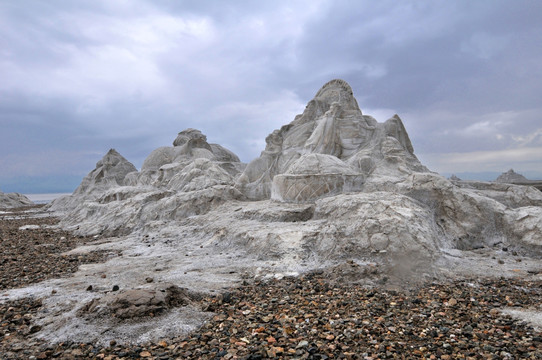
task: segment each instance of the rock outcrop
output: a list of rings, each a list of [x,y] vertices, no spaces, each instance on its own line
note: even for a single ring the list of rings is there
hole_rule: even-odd
[[[96,163],[95,169],[85,176],[80,184],[73,193],[72,195],[64,196],[54,200],[49,206],[49,209],[53,211],[69,211],[84,202],[93,200],[101,196],[109,189],[122,186],[127,175],[133,172],[137,172],[136,167],[114,149],[110,149],[102,159]]]
[[[234,186],[234,178],[244,167],[237,156],[227,149],[217,144],[209,144],[200,130],[188,129],[179,133],[171,147],[161,147],[153,151],[145,160],[140,171],[117,152],[112,149],[96,164],[96,168],[87,175],[72,195],[54,200],[50,206],[50,210],[67,213],[62,224],[80,233],[89,234],[126,234],[145,226],[146,222],[161,220],[170,221],[205,213],[224,201],[245,198]]]
[[[511,169],[506,172],[505,172],[498,176],[495,182],[502,183],[525,183],[529,181],[529,180],[522,175],[517,173],[512,169]]]
[[[217,144],[210,144],[200,130],[188,129],[179,133],[170,147],[159,147],[148,156],[139,171],[112,149],[85,179],[68,201],[60,200],[53,203],[51,209],[69,208],[62,225],[83,234],[104,234],[115,235],[153,231],[155,225],[183,221],[202,236],[233,244],[254,253],[288,257],[295,253],[298,259],[318,258],[338,259],[344,256],[369,257],[381,251],[391,257],[407,254],[416,259],[433,259],[444,249],[470,250],[482,247],[506,246],[531,254],[542,253],[542,237],[533,230],[542,227],[537,208],[542,206],[542,194],[533,188],[506,184],[462,181],[457,178],[447,179],[429,171],[415,156],[413,147],[402,121],[397,115],[382,123],[362,113],[349,85],[342,80],[332,80],[323,86],[296,119],[267,136],[265,150],[245,167],[236,155]],[[261,206],[245,200],[264,201]],[[287,242],[298,244],[292,248]]]
[[[160,285],[155,288],[145,289],[137,289],[115,292],[113,292],[103,297],[94,299],[81,308],[80,313],[81,316],[102,317],[106,319],[123,320],[148,316],[154,316],[159,314],[169,308],[187,305],[190,301],[190,295],[185,290],[173,285]]]
[[[3,193],[0,189],[0,209],[5,208],[15,208],[25,206],[34,205],[34,203],[24,195],[19,193]]]
[[[427,171],[414,154],[413,147],[401,120],[397,114],[383,123],[379,123],[371,116],[363,115],[354,96],[351,88],[344,80],[332,80],[322,87],[307,105],[303,113],[297,116],[291,123],[272,133],[266,138],[266,148],[258,158],[250,162],[241,176],[237,179],[236,186],[250,199],[259,200],[271,197],[288,201],[312,201],[319,197],[340,192],[360,190],[365,177],[375,174],[390,176],[402,176],[414,171]],[[306,191],[306,185],[313,181],[319,189],[315,192]],[[317,164],[316,169],[305,164],[301,170],[300,165],[309,162]]]

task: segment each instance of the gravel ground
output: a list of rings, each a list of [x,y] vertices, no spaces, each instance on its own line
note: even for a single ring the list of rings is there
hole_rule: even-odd
[[[48,216],[35,218],[36,212],[28,212],[29,209],[39,210],[39,206],[27,208],[11,210],[7,213],[0,213],[0,290],[20,287],[48,279],[61,277],[75,272],[80,264],[102,262],[113,254],[102,252],[96,252],[80,256],[70,255],[63,255],[62,253],[96,239],[74,236],[70,233],[53,227],[59,222],[57,218]],[[19,228],[29,225],[33,226],[23,230]]]
[[[86,343],[47,344],[33,339],[32,335],[42,329],[31,321],[41,307],[41,299],[28,298],[0,304],[0,359],[77,359],[81,358],[114,359],[247,359],[274,358],[309,359],[371,359],[396,358],[465,359],[542,358],[542,333],[523,323],[501,314],[499,310],[506,307],[539,308],[542,301],[542,281],[530,281],[526,279],[476,279],[424,284],[404,289],[376,288],[338,282],[330,272],[322,271],[295,278],[247,283],[220,296],[199,300],[198,306],[215,314],[209,322],[188,337],[165,339],[153,343],[122,345],[112,341],[108,347],[99,347]],[[86,260],[62,261],[60,253],[86,240],[47,228],[19,233],[19,226],[38,223],[35,219],[1,221],[2,247],[10,251],[3,259],[1,278],[18,278],[15,282],[1,280],[5,289],[60,275],[65,276]],[[4,269],[5,259],[14,257],[37,257],[25,272],[22,265]],[[69,245],[40,246],[63,236],[73,244]],[[54,224],[56,219],[44,218],[40,224]],[[42,265],[51,256],[53,265]],[[23,250],[34,255],[22,255]],[[36,271],[32,266],[43,266]]]

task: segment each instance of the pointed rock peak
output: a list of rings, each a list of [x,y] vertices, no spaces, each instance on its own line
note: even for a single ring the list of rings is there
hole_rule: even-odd
[[[131,172],[137,172],[136,167],[114,149],[110,149],[102,159],[96,163],[96,168],[89,173],[82,181],[78,188],[74,191],[73,195],[80,195],[89,194],[93,192],[99,193],[105,189],[114,186],[123,185],[123,181],[127,174]]]
[[[188,128],[178,133],[178,137],[174,140],[173,145],[176,146],[181,146],[191,140],[201,140],[206,143],[207,139],[205,135],[201,133],[201,131],[196,129]]]
[[[110,155],[111,156],[121,156],[120,153],[113,148],[112,148],[107,152],[106,156]]]
[[[449,178],[449,180],[456,181],[461,181],[461,179],[457,176],[454,174],[452,174]]]
[[[372,174],[388,176],[404,174],[410,172],[423,172],[428,171],[415,156],[413,147],[402,121],[399,116],[395,115],[384,123],[380,123],[370,116],[363,115],[354,97],[350,85],[343,80],[335,79],[325,84],[308,104],[302,114],[296,116],[292,122],[271,133],[266,139],[266,147],[261,156],[248,164],[243,173],[237,180],[237,187],[250,199],[264,199],[269,197],[273,185],[277,189],[292,189],[291,194],[295,193],[294,189],[321,185],[328,188],[342,188],[336,183],[323,185],[316,180],[311,184],[303,183],[307,178],[298,183],[301,177],[290,176],[316,171],[320,180],[322,175],[338,174],[337,181],[344,181],[340,175],[355,175],[350,172],[366,175]],[[276,199],[292,199],[289,195],[282,196],[282,190],[275,190]],[[356,177],[355,185],[342,187],[351,190],[362,185]],[[274,177],[283,174],[281,185],[275,184]]]
[[[414,154],[414,150],[411,142],[407,132],[402,121],[396,113],[394,116],[387,120],[384,124],[386,131],[387,136],[395,137],[401,144],[409,153]]]
[[[120,163],[129,163],[127,159],[122,156],[119,152],[112,148],[104,155],[104,156],[101,160],[97,162],[96,167],[97,168],[101,167],[102,166],[115,166]]]

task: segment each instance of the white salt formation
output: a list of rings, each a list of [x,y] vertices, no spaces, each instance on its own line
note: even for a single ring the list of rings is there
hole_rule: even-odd
[[[169,309],[166,315],[145,320],[145,324],[105,322],[84,309],[116,309],[103,294],[118,284],[122,301],[143,294],[154,294],[158,286],[178,286],[201,292],[217,291],[240,282],[243,278],[258,276],[281,276],[339,264],[349,259],[363,266],[378,266],[394,276],[405,277],[409,274],[432,276],[448,273],[509,275],[508,271],[526,271],[538,264],[542,251],[542,193],[532,187],[507,184],[450,180],[430,171],[419,162],[401,119],[396,115],[382,124],[362,113],[349,85],[341,80],[332,80],[320,89],[301,115],[266,138],[267,145],[261,156],[245,166],[232,152],[216,144],[210,144],[200,130],[188,129],[179,133],[172,146],[158,148],[148,156],[139,172],[113,149],[101,160],[72,195],[52,202],[50,209],[64,212],[60,226],[83,235],[102,235],[110,238],[76,251],[109,250],[123,253],[104,264],[85,265],[71,278],[56,280],[50,285],[42,285],[10,292],[12,298],[26,295],[49,296],[53,285],[57,292],[45,305],[51,310],[43,315],[43,331],[38,335],[50,341],[62,341],[66,339],[107,342],[111,339],[139,340],[168,335],[195,327],[205,316],[174,309],[164,301],[158,305],[149,300],[145,306],[161,306]],[[503,261],[500,269],[493,268],[498,263],[490,256],[500,256],[506,252],[523,256],[523,262]],[[98,292],[84,291],[90,283]],[[172,316],[179,327],[171,328]],[[154,279],[152,283],[145,281],[150,276]]]
[[[269,135],[266,139],[267,145],[260,157],[249,163],[245,171],[237,180],[237,185],[248,198],[258,200],[269,198],[271,194],[273,199],[289,201],[312,201],[322,196],[344,192],[361,190],[365,178],[370,175],[391,176],[400,176],[417,171],[428,171],[415,156],[411,142],[400,118],[396,115],[384,123],[378,123],[373,117],[362,114],[350,86],[344,80],[332,80],[323,86],[309,103],[302,114],[297,116],[294,121]],[[314,191],[309,191],[306,187],[313,187]]]
[[[511,169],[506,172],[502,173],[495,181],[495,182],[504,183],[517,183],[515,182],[521,183],[525,183],[529,181],[529,180],[522,175],[517,173],[512,169]]]
[[[116,151],[111,150],[70,197],[55,201],[50,209],[68,211],[61,224],[82,234],[98,234],[115,235],[150,230],[155,222],[186,221],[196,226],[203,238],[219,232],[224,242],[246,244],[246,237],[250,236],[255,251],[275,238],[286,239],[285,230],[296,233],[301,247],[313,249],[298,258],[316,257],[373,256],[374,252],[383,252],[390,256],[417,251],[420,258],[432,258],[442,249],[469,249],[500,244],[531,254],[539,254],[542,250],[542,221],[539,216],[542,193],[532,188],[494,183],[451,181],[427,170],[415,156],[413,147],[401,119],[396,115],[382,124],[367,115],[363,115],[349,85],[344,80],[332,80],[323,86],[301,114],[288,124],[268,135],[266,149],[245,167],[232,152],[216,144],[210,144],[199,130],[188,129],[179,133],[172,146],[158,148],[148,156],[139,172]],[[274,214],[258,212],[257,219],[238,218],[245,211],[231,212],[231,201],[242,209],[255,207],[249,200],[270,203],[270,198],[278,212],[288,207],[279,203],[309,204],[314,215],[294,224],[274,224]],[[367,209],[355,216],[361,204],[368,204],[374,209],[383,208],[373,214]],[[341,216],[334,209],[346,211]],[[314,241],[327,243],[315,246]],[[344,222],[345,216],[354,218]],[[349,252],[343,252],[347,243]]]
[[[32,201],[22,194],[18,193],[3,193],[0,189],[0,209],[5,208],[3,209],[10,208],[15,208],[24,206],[35,205]]]
[[[50,206],[50,210],[62,212],[68,211],[84,201],[94,200],[103,195],[103,193],[109,189],[123,185],[126,175],[132,172],[137,172],[136,168],[114,149],[110,149],[106,155],[96,164],[96,168],[89,173],[82,181],[72,195],[62,197],[53,201]]]

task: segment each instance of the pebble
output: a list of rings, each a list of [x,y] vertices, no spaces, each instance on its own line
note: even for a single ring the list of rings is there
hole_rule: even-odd
[[[301,277],[250,283],[230,291],[229,302],[225,303],[220,296],[203,299],[205,303],[216,303],[213,308],[216,315],[196,332],[184,337],[161,339],[151,343],[126,345],[111,341],[107,347],[95,347],[91,344],[54,344],[50,350],[43,350],[43,344],[25,345],[26,355],[45,359],[57,354],[59,358],[95,358],[110,359],[131,358],[232,359],[283,358],[316,359],[399,358],[403,355],[418,358],[492,358],[494,354],[515,358],[542,358],[542,334],[529,326],[494,311],[494,303],[504,304],[511,302],[525,307],[536,306],[542,302],[542,281],[529,281],[518,279],[473,279],[450,282],[424,284],[415,289],[395,291],[369,289],[360,285],[328,284],[325,272],[319,275],[305,275]],[[33,316],[40,310],[41,304],[38,300],[23,299],[0,305],[1,327],[0,354],[11,354],[5,359],[18,358],[15,345],[29,343],[28,335]],[[441,299],[466,299],[470,301],[457,301],[453,308]],[[271,294],[279,299],[289,296],[288,302],[271,301]]]

